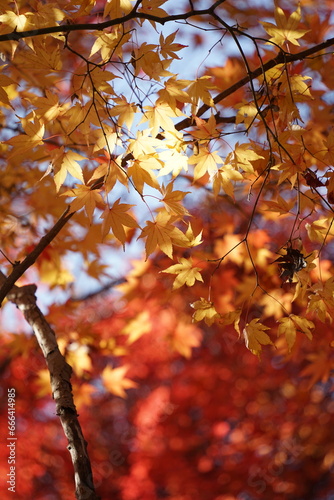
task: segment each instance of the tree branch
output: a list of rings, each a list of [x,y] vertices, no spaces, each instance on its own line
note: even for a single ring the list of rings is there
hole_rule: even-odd
[[[33,265],[42,252],[51,242],[57,235],[64,226],[68,221],[74,214],[75,212],[69,213],[71,207],[68,207],[56,223],[46,235],[41,238],[41,239],[34,249],[27,255],[23,261],[19,263],[15,263],[13,270],[9,276],[3,281],[3,284],[0,290],[0,308],[4,299],[10,291],[16,282],[24,273],[27,269]]]
[[[307,57],[327,48],[334,45],[334,37],[324,42],[315,46],[295,54],[290,54],[282,51],[274,58],[265,63],[225,90],[217,95],[213,100],[215,105],[219,103],[249,82],[250,81],[256,78],[265,72],[279,64],[288,63],[306,59]],[[192,125],[194,120],[191,116],[190,118],[186,118],[176,124],[175,128],[178,130],[182,130]],[[205,104],[199,108],[197,115],[198,117],[202,116],[211,107]]]
[[[68,447],[74,468],[75,475],[76,499],[81,500],[99,500],[95,492],[90,461],[87,451],[87,445],[82,432],[73,398],[70,380],[72,369],[59,350],[55,334],[36,303],[36,285],[31,284],[21,287],[13,286],[7,296],[22,312],[26,320],[32,328],[45,359],[50,374],[52,394],[56,404],[56,413],[60,418],[63,429],[68,441]],[[7,280],[5,275],[0,270],[0,283],[6,284]]]
[[[18,32],[17,30],[7,34],[0,35],[0,42],[12,40],[17,41],[29,37],[34,37],[40,35],[59,33],[69,33],[75,31],[100,31],[113,26],[123,24],[128,21],[139,19],[152,21],[163,25],[169,22],[175,21],[186,20],[191,17],[208,15],[212,14],[215,8],[225,2],[225,0],[217,0],[211,7],[207,9],[193,10],[180,14],[169,15],[164,17],[160,17],[147,13],[141,12],[137,12],[136,7],[133,9],[125,16],[99,23],[71,24],[47,27],[38,29]]]

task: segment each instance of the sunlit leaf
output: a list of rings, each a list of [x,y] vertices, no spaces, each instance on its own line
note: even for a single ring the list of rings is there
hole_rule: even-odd
[[[179,288],[185,284],[188,286],[193,286],[196,280],[204,282],[200,273],[201,269],[199,267],[193,266],[193,262],[192,259],[188,259],[180,258],[178,264],[173,265],[162,271],[165,273],[175,274],[177,275],[174,281],[173,286],[174,290]]]
[[[260,323],[258,318],[252,320],[249,324],[247,324],[243,331],[245,342],[246,347],[254,354],[258,356],[261,354],[263,345],[273,345],[273,344],[268,334],[264,332],[270,328]]]

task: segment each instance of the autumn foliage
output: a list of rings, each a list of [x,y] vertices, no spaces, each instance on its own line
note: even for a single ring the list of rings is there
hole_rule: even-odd
[[[268,2],[261,8],[257,2],[136,0],[2,1],[0,12],[0,124],[1,130],[0,163],[0,294],[2,306],[1,364],[1,428],[5,429],[1,450],[1,498],[63,499],[171,500],[326,500],[334,495],[333,406],[332,398],[334,286],[333,262],[334,210],[333,46],[332,1]],[[8,487],[8,418],[15,419],[15,492]],[[6,395],[15,388],[15,405]]]

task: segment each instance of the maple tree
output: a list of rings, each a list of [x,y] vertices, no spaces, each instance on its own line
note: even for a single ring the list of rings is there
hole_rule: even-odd
[[[2,391],[15,387],[18,444],[16,482],[17,494],[23,498],[73,498],[73,474],[76,498],[160,499],[327,499],[334,489],[330,473],[334,464],[331,391],[333,363],[332,317],[334,310],[334,280],[331,254],[334,231],[333,104],[331,0],[320,6],[313,1],[271,3],[261,8],[251,1],[238,5],[231,1],[93,0],[46,2],[2,0],[0,15],[1,209],[0,301],[3,305]],[[10,302],[15,303],[36,336],[25,332]],[[6,479],[8,450],[2,450],[1,476]],[[8,427],[4,400],[1,424]],[[34,460],[23,453],[24,448],[34,450]],[[91,279],[101,286],[90,291]]]

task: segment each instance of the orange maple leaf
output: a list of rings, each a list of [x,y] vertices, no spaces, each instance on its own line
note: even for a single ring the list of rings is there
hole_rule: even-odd
[[[110,230],[111,230],[114,236],[122,243],[123,247],[126,241],[126,233],[123,227],[134,228],[139,227],[135,219],[128,213],[127,213],[130,208],[134,206],[129,204],[120,204],[120,199],[117,199],[111,208],[107,207],[102,214],[100,218],[104,219],[102,226],[102,235],[103,239],[106,237]]]

